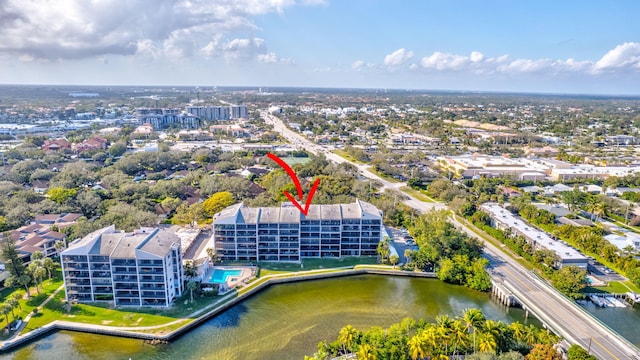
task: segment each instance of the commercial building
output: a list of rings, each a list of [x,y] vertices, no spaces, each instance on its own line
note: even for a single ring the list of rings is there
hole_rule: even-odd
[[[546,158],[512,158],[501,156],[493,156],[478,154],[459,156],[442,156],[438,158],[438,163],[443,169],[454,172],[458,176],[467,178],[478,177],[489,177],[512,176],[520,180],[540,180],[547,179],[561,182],[579,179],[604,179],[610,176],[622,177],[640,173],[640,166],[610,166],[606,167],[590,165],[574,165],[563,161]]]
[[[168,231],[156,228],[142,228],[129,233],[117,231],[113,225],[96,231],[69,244],[69,248],[61,253],[61,261],[67,301],[93,302],[98,301],[112,301],[117,306],[169,306],[173,300],[182,294],[184,281],[181,253],[181,241],[179,237]]]
[[[290,203],[284,203],[279,207],[270,207],[250,208],[241,203],[228,207],[213,217],[213,240],[216,252],[223,260],[270,261],[289,261],[298,262],[303,258],[309,258],[353,256],[377,256],[377,247],[382,237],[382,213],[374,205],[357,200],[352,204],[311,205],[307,215],[303,215],[299,210]]]
[[[586,268],[588,264],[588,259],[578,251],[562,242],[552,238],[546,233],[535,228],[519,217],[495,203],[486,203],[481,205],[481,209],[489,214],[493,227],[503,230],[509,230],[512,235],[519,235],[524,237],[534,249],[541,248],[553,251],[557,256],[557,262],[554,266],[558,268],[570,265]]]

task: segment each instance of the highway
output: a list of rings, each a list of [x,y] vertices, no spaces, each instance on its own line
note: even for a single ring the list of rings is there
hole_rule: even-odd
[[[500,282],[515,295],[522,304],[547,326],[571,343],[576,343],[588,350],[599,359],[613,360],[630,359],[640,359],[640,350],[600,322],[580,306],[566,298],[544,281],[528,271],[514,260],[504,254],[504,252],[485,241],[485,255],[490,261],[490,272],[494,281]],[[398,190],[398,184],[389,182],[368,171],[366,165],[353,163],[313,143],[301,135],[287,128],[285,124],[277,117],[263,111],[261,114],[266,123],[273,125],[275,130],[294,145],[315,154],[323,153],[326,158],[337,163],[347,162],[357,167],[365,177],[381,182],[384,187]],[[407,205],[421,212],[425,212],[435,209],[447,209],[443,203],[429,203],[423,202],[403,193],[409,200],[404,201]],[[457,221],[454,216],[450,219],[458,228],[473,237],[479,238],[477,234],[463,224]]]

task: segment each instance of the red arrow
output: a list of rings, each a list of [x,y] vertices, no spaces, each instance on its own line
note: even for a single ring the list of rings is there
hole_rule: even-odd
[[[299,200],[301,203],[303,200],[303,190],[299,180],[297,176],[291,167],[283,160],[277,156],[269,152],[267,156],[278,164],[287,172],[289,176],[293,181],[297,191]],[[318,186],[320,184],[320,180],[318,177],[311,188],[304,207],[286,190],[283,191],[284,195],[306,216],[308,212],[313,196],[314,196]]]

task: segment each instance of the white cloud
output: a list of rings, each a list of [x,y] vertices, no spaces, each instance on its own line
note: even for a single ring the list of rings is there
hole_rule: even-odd
[[[444,71],[442,70],[456,71],[463,70],[470,62],[469,57],[458,55],[440,52],[436,52],[431,55],[423,58],[420,62],[420,64],[423,68]]]
[[[264,63],[277,63],[288,64],[292,64],[293,62],[291,59],[283,58],[278,57],[275,52],[269,52],[271,53],[259,54],[257,57],[258,61]]]
[[[412,58],[414,54],[413,51],[407,51],[403,48],[401,48],[385,56],[384,60],[384,64],[388,66],[393,66],[400,65],[406,62]]]
[[[351,66],[353,70],[360,70],[365,67],[366,63],[362,60],[357,60],[351,64],[353,65]]]
[[[258,38],[246,38],[242,39],[234,39],[228,42],[222,47],[222,51],[227,60],[245,60],[256,57],[257,55],[266,53],[266,49],[264,43],[264,39]]]
[[[594,71],[598,71],[619,68],[631,68],[640,69],[640,43],[628,42],[617,46],[613,49],[607,52],[600,60],[595,63]]]
[[[479,62],[483,60],[484,59],[484,55],[480,52],[476,51],[473,51],[470,56],[470,60],[475,63],[475,62]]]
[[[309,5],[323,4],[323,1],[301,0],[131,0],[124,1],[118,0],[87,1],[83,0],[26,0],[16,1],[0,0],[0,54],[27,59],[76,59],[107,55],[132,55],[184,57],[203,55],[207,57],[217,56],[221,50],[219,45],[222,41],[247,32],[255,32],[260,30],[252,21],[252,16],[276,12],[280,13],[296,4]]]
[[[419,66],[412,66],[412,68],[421,68],[428,71],[449,72],[466,72],[478,74],[493,74],[497,73],[512,74],[543,73],[557,74],[566,73],[596,74],[606,71],[636,71],[640,71],[640,43],[624,43],[607,52],[601,59],[596,62],[589,60],[578,60],[571,58],[565,60],[544,58],[540,59],[513,58],[506,54],[496,57],[487,57],[480,52],[474,51],[468,56],[441,52],[437,51],[430,55],[422,58],[419,62]]]

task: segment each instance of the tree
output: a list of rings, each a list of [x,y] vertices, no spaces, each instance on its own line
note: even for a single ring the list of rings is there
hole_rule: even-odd
[[[193,301],[193,291],[198,289],[198,283],[194,280],[197,275],[197,269],[193,261],[186,261],[183,266],[184,275],[188,279],[187,288],[190,292],[190,297],[192,303]]]
[[[27,298],[30,298],[29,286],[32,280],[31,276],[25,273],[17,278],[17,282],[22,286],[24,286],[26,290]]]
[[[195,203],[189,206],[185,200],[177,209],[175,213],[171,219],[171,223],[175,225],[182,225],[198,223],[212,220],[211,218],[206,216],[201,203]]]
[[[56,251],[58,257],[59,255],[60,257],[60,253],[65,247],[65,245],[63,241],[59,240],[54,243],[54,247]]]
[[[353,341],[358,334],[357,330],[350,325],[347,325],[341,329],[339,333],[338,340],[342,345],[343,349],[343,353],[349,353]]]
[[[7,302],[0,304],[0,313],[5,316],[7,327],[9,326],[8,314],[11,313],[12,309],[12,308]]]
[[[187,284],[187,289],[189,290],[190,294],[190,302],[193,303],[193,291],[198,289],[199,286],[195,279],[190,279]]]
[[[101,197],[93,191],[82,191],[77,194],[76,198],[76,202],[85,217],[90,218],[94,216],[102,201]]]
[[[397,265],[399,261],[399,256],[396,254],[392,254],[394,255],[390,255],[389,260],[392,266],[393,265],[395,269],[395,265]]]
[[[379,256],[382,263],[386,263],[387,260],[390,254],[389,241],[391,240],[387,237],[385,237],[380,243],[379,241],[377,248],[377,252]]]
[[[52,271],[55,270],[56,266],[56,263],[50,258],[46,258],[42,260],[42,266],[46,269],[48,277],[48,279],[51,279],[52,276],[51,275]]]
[[[411,262],[411,259],[413,255],[413,250],[409,249],[405,249],[404,254],[405,258],[407,259],[406,262],[408,264],[412,263]]]
[[[47,191],[47,195],[49,199],[59,204],[65,204],[69,199],[73,199],[76,195],[78,191],[77,189],[68,189],[60,187],[51,188]]]
[[[572,299],[579,299],[585,296],[580,292],[586,285],[586,270],[573,266],[564,266],[553,274],[551,281],[554,287]]]
[[[367,344],[361,344],[356,354],[358,360],[377,360],[377,355],[376,357],[374,349],[371,345]]]
[[[410,338],[408,343],[411,356],[412,360],[416,360],[425,358],[427,353],[426,348],[426,344],[421,332],[417,332],[411,339]]]
[[[202,205],[204,211],[207,216],[211,217],[225,208],[232,205],[235,201],[232,193],[226,191],[221,192],[217,192],[204,201]]]
[[[12,276],[18,278],[25,273],[25,267],[22,260],[19,255],[15,242],[12,238],[10,233],[7,232],[2,235],[2,240],[0,240],[0,256],[5,264],[6,268]]]
[[[477,342],[478,348],[478,350],[482,352],[495,352],[495,351],[497,347],[497,343],[495,338],[494,335],[488,332],[481,332],[478,336]]]
[[[20,301],[22,298],[22,294],[19,292],[15,292],[11,294],[10,299],[15,302],[17,307],[21,310],[22,310],[20,303]]]
[[[567,354],[568,356],[568,360],[594,360],[598,359],[595,356],[591,355],[584,349],[580,346],[576,344],[573,344],[568,350]]]
[[[29,264],[28,269],[29,272],[34,280],[36,290],[39,295],[39,286],[42,281],[43,278],[46,274],[46,270],[42,265],[40,261],[36,260],[34,260]]]
[[[215,265],[216,253],[214,249],[210,247],[209,246],[206,250],[207,255],[209,258],[212,264],[212,266]]]
[[[561,360],[562,356],[558,352],[553,346],[552,344],[535,344],[530,353],[526,357],[527,360]]]

